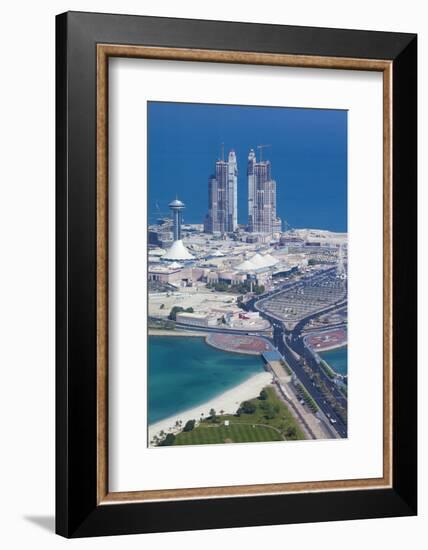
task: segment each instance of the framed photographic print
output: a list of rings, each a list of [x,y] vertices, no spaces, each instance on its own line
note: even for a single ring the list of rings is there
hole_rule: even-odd
[[[57,18],[57,533],[70,537],[416,515],[416,35],[406,34],[69,12]]]

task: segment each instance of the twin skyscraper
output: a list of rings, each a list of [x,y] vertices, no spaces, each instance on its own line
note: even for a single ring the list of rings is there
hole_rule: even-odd
[[[208,183],[208,213],[204,223],[205,232],[220,235],[235,232],[238,228],[238,169],[235,151],[231,150],[228,155],[228,160],[218,160],[215,165],[215,173],[210,176]],[[267,160],[257,160],[255,151],[251,149],[248,156],[247,174],[248,182],[248,220],[246,228],[248,232],[255,233],[271,234],[281,231],[281,221],[276,214],[276,183],[271,176],[271,163]]]

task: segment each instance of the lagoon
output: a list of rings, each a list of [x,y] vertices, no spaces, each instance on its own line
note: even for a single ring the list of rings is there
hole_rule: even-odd
[[[337,373],[343,375],[347,375],[348,369],[347,361],[348,353],[347,346],[342,347],[328,351],[322,352],[318,352],[319,356],[328,363],[331,368]]]
[[[204,338],[188,337],[148,336],[148,417],[149,425],[197,406],[206,402],[240,384],[254,375],[264,371],[263,361],[260,356],[247,355],[227,352],[216,349],[206,344]]]

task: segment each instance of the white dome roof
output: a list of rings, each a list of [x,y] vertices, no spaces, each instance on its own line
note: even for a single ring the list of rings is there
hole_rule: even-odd
[[[184,208],[185,206],[183,202],[178,199],[174,199],[168,206],[171,208],[177,207],[180,208]]]
[[[162,257],[162,260],[190,260],[195,258],[186,248],[181,240],[176,240]]]

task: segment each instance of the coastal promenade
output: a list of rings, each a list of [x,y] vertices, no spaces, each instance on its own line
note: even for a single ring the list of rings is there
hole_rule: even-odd
[[[333,439],[338,438],[338,435],[331,429],[327,422],[323,421],[315,415],[304,405],[300,402],[295,393],[293,383],[291,379],[285,384],[276,384],[276,390],[278,394],[288,405],[290,411],[299,423],[306,435],[308,439]]]
[[[329,425],[324,422],[305,405],[301,403],[301,399],[297,395],[292,375],[287,372],[286,368],[291,372],[289,366],[283,361],[273,360],[275,361],[269,361],[268,366],[271,370],[274,376],[274,382],[277,394],[287,405],[291,413],[295,418],[305,433],[307,439],[328,439],[337,437],[335,433],[331,430]]]

